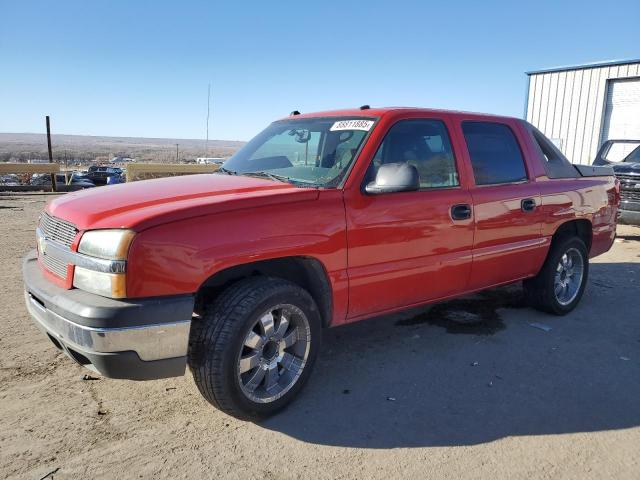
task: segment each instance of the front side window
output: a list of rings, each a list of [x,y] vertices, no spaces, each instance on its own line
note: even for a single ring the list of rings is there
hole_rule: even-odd
[[[416,167],[419,175],[421,189],[454,187],[459,185],[459,181],[453,153],[447,129],[442,121],[431,119],[402,120],[392,126],[384,138],[375,155],[367,173],[365,183],[373,181],[379,167],[384,164],[395,163],[407,163]]]
[[[468,149],[473,169],[476,185],[485,185],[511,183],[525,181],[527,177],[522,154],[517,141],[511,129],[505,124],[489,122],[466,121],[461,124]]]
[[[344,178],[354,161],[357,153],[375,122],[375,118],[331,117],[329,118],[312,118],[290,119],[273,123],[253,139],[223,164],[222,172],[246,175],[256,175],[267,176],[303,186],[334,187]]]

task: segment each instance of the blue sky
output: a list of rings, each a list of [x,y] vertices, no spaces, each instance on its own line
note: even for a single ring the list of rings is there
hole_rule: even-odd
[[[209,138],[247,140],[271,121],[297,109],[305,112],[365,104],[423,106],[523,116],[526,70],[555,66],[640,57],[640,1],[528,1],[334,1],[204,2],[182,1],[34,1],[0,0],[0,132],[42,132],[46,113],[51,115],[53,133],[184,138],[205,138],[207,83],[212,83],[212,115]]]

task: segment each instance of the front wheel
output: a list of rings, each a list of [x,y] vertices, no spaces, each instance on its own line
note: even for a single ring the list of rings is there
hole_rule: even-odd
[[[551,249],[543,267],[536,277],[523,281],[525,296],[531,305],[538,309],[558,315],[565,315],[574,309],[582,297],[588,277],[589,265],[587,250],[583,241],[576,237],[569,237],[555,243]]]
[[[216,407],[235,417],[247,419],[259,419],[273,414],[288,404],[302,387],[309,376],[319,348],[321,332],[321,322],[318,310],[311,296],[302,288],[286,280],[262,277],[256,277],[241,281],[225,290],[205,311],[200,320],[195,320],[192,329],[189,353],[189,362],[195,382],[202,395]]]

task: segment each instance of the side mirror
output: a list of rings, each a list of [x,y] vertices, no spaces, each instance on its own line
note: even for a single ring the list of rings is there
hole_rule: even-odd
[[[374,181],[366,185],[365,192],[372,195],[379,194],[400,192],[415,191],[419,190],[420,186],[419,178],[419,174],[415,166],[404,163],[391,163],[381,165],[378,170]]]

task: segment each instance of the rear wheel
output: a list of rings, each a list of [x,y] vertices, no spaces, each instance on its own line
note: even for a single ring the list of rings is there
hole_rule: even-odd
[[[541,310],[558,315],[565,315],[576,307],[582,296],[587,282],[589,266],[587,250],[583,241],[576,237],[567,237],[554,243],[542,269],[536,277],[523,281],[525,296],[531,305]]]
[[[321,329],[321,322],[318,310],[312,298],[305,290],[290,282],[279,279],[258,277],[241,281],[224,291],[205,311],[200,321],[194,322],[191,335],[189,361],[195,382],[203,396],[213,405],[229,414],[241,418],[257,419],[271,415],[287,405],[302,387],[309,376],[319,348]]]

